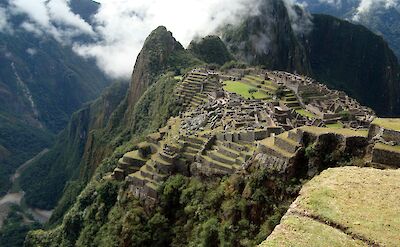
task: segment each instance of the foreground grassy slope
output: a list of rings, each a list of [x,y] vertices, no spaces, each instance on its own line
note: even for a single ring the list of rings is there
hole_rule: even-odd
[[[298,199],[294,202],[281,223],[261,246],[321,246],[321,244],[328,246],[368,246],[375,244],[382,246],[397,246],[400,241],[400,214],[400,207],[398,203],[400,199],[400,170],[389,170],[385,171],[368,168],[344,167],[342,168],[328,169],[305,185],[301,191]]]

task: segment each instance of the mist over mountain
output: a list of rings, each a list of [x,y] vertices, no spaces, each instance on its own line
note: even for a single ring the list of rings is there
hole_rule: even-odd
[[[333,1],[327,0],[301,0],[297,2],[302,3],[311,13],[320,13],[332,15],[352,22],[361,24],[367,27],[383,37],[388,43],[398,57],[400,57],[400,25],[399,27],[400,19],[400,2],[397,0],[344,0]]]
[[[311,1],[298,5],[292,0],[220,0],[156,1],[104,0],[99,4],[89,0],[50,0],[46,1],[0,0],[0,188],[4,194],[12,184],[8,178],[17,167],[40,151],[44,151],[20,171],[12,189],[23,192],[23,206],[12,208],[0,233],[0,244],[35,246],[253,246],[259,244],[269,236],[297,196],[305,182],[330,167],[354,165],[362,167],[369,166],[383,169],[396,167],[395,160],[400,159],[397,120],[374,122],[376,116],[398,116],[400,112],[400,67],[395,54],[383,38],[358,23],[373,11],[381,13],[397,8],[394,1]],[[29,216],[32,209],[49,213],[46,224],[38,225]],[[324,14],[311,14],[306,8],[346,14],[348,21]],[[365,241],[372,244],[376,235]]]
[[[94,61],[85,59],[74,52],[71,46],[63,43],[52,35],[45,33],[38,33],[29,29],[30,18],[22,12],[9,12],[14,1],[7,1],[1,0],[0,5],[1,16],[7,20],[1,23],[2,27],[0,34],[0,116],[2,120],[0,124],[1,131],[0,140],[0,145],[6,152],[1,159],[0,174],[0,194],[5,193],[9,188],[9,176],[17,167],[51,144],[53,137],[65,128],[73,112],[79,109],[85,103],[98,97],[104,87],[108,85],[109,81],[101,70],[94,66]]]

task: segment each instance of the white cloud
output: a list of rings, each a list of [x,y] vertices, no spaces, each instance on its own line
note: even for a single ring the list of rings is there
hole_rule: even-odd
[[[160,25],[166,26],[173,33],[175,38],[185,46],[196,36],[203,36],[213,32],[218,27],[224,23],[234,23],[241,19],[244,15],[257,14],[259,0],[205,0],[201,1],[197,0],[138,0],[134,1],[126,0],[102,0],[102,5],[98,13],[94,18],[95,25],[95,29],[100,38],[97,43],[82,45],[76,44],[74,48],[79,54],[89,57],[95,57],[99,66],[106,71],[106,73],[114,77],[126,77],[130,75],[136,58],[142,46],[145,39],[151,31]]]
[[[50,34],[61,42],[71,42],[73,38],[83,34],[90,35],[95,41],[84,44],[73,42],[74,51],[85,57],[95,58],[99,67],[112,77],[121,77],[126,78],[130,76],[136,58],[146,37],[158,26],[163,25],[173,32],[175,38],[186,47],[193,38],[213,33],[220,26],[227,23],[234,24],[241,20],[245,16],[258,14],[258,7],[260,2],[265,0],[140,0],[101,0],[101,6],[98,13],[93,17],[93,26],[91,26],[80,17],[72,12],[68,5],[69,0],[9,0],[12,14],[25,13],[30,19],[22,23],[22,28],[37,35]],[[284,0],[295,30],[299,32],[304,31],[311,24],[307,18],[299,17],[292,7],[294,0]],[[264,40],[269,40],[266,36]],[[261,44],[261,48],[266,44]]]
[[[313,23],[312,25],[312,20],[311,16],[305,9],[306,4],[304,3],[298,3],[294,0],[283,0],[287,10],[291,23],[293,29],[295,33],[300,34],[309,33],[312,29]],[[297,6],[297,9],[294,7]]]
[[[85,33],[93,35],[94,33],[92,27],[86,22],[78,15],[73,13],[70,8],[67,1],[65,0],[52,0],[47,3],[48,13],[49,16],[51,20],[57,24],[71,27],[75,28],[84,33]]]
[[[1,6],[0,9],[0,31],[4,31],[9,29],[8,18],[7,14],[6,9],[2,8]]]
[[[352,19],[355,21],[359,21],[363,16],[367,15],[373,11],[380,8],[384,8],[387,9],[393,7],[397,7],[399,4],[399,0],[360,0],[360,2],[354,14]]]
[[[70,0],[9,0],[10,6],[10,12],[13,14],[26,14],[31,21],[22,23],[21,27],[28,31],[38,34],[48,33],[61,42],[68,42],[75,37],[82,34],[94,35],[95,34],[90,25],[83,20],[77,15],[72,12],[68,4]]]
[[[37,50],[33,48],[29,48],[25,51],[30,55],[32,56],[36,55],[37,51]]]

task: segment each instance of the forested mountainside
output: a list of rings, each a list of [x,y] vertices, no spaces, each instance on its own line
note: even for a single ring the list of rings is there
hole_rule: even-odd
[[[94,172],[103,159],[111,155],[116,148],[132,138],[137,139],[144,135],[159,128],[171,114],[178,114],[179,108],[174,104],[172,93],[176,80],[170,75],[160,77],[165,71],[184,71],[185,68],[203,63],[183,49],[182,45],[173,38],[171,33],[167,31],[165,27],[159,27],[147,38],[142,50],[137,59],[132,77],[132,82],[125,92],[119,91],[117,98],[110,88],[110,97],[104,97],[100,104],[93,102],[87,109],[94,108],[98,110],[88,115],[84,109],[77,113],[70,123],[68,129],[59,139],[59,145],[54,146],[48,154],[34,163],[22,176],[26,181],[23,186],[30,204],[53,209],[60,197],[64,195],[54,214],[52,221],[57,221],[71,204],[84,185],[90,180]],[[63,192],[63,187],[74,174],[78,186],[68,185],[67,190]],[[65,150],[65,142],[70,143],[76,156],[71,156],[71,152]],[[37,172],[43,170],[54,171],[50,173],[46,172],[42,173],[41,179],[37,180]],[[63,167],[70,163],[70,172],[65,175]],[[105,109],[110,114],[110,118],[103,118]],[[66,175],[62,181],[52,178]],[[103,119],[100,124],[88,124],[100,122],[99,118]],[[86,126],[82,135],[81,126]],[[42,193],[36,193],[35,186]],[[78,140],[81,145],[77,145],[74,140]],[[110,106],[114,106],[106,109],[101,106]],[[57,162],[60,157],[63,162]],[[57,163],[61,166],[53,166]]]
[[[400,92],[400,68],[396,57],[385,41],[381,37],[374,34],[363,26],[352,24],[327,15],[313,15],[313,20],[314,26],[306,41],[308,56],[312,68],[312,72],[315,78],[324,82],[331,87],[345,91],[353,97],[359,100],[362,104],[367,105],[374,109],[379,115],[395,115],[399,113],[400,109],[400,104],[399,100]]]
[[[362,79],[368,81],[366,85],[381,85],[378,92],[388,92],[389,86],[396,89],[398,81],[389,79],[396,76],[398,65],[386,43],[367,30],[349,23],[323,16],[315,16],[314,26],[327,25],[325,29],[310,29],[307,34],[301,35],[294,30],[283,1],[271,0],[262,5],[261,13],[268,13],[275,17],[273,22],[264,15],[251,17],[238,27],[231,26],[221,30],[222,38],[227,48],[217,40],[212,40],[211,45],[216,53],[204,54],[200,51],[209,45],[201,40],[198,49],[185,50],[163,26],[154,30],[146,40],[136,62],[129,87],[124,97],[120,93],[125,90],[120,86],[116,94],[109,93],[100,104],[93,103],[75,115],[66,131],[57,139],[57,143],[79,143],[80,147],[67,150],[61,145],[54,146],[47,155],[37,161],[23,175],[32,185],[24,184],[30,204],[56,208],[49,224],[49,230],[32,232],[27,236],[26,246],[87,246],[144,245],[164,246],[171,243],[177,246],[209,244],[243,245],[251,246],[262,241],[268,236],[299,192],[306,170],[300,170],[292,180],[282,180],[275,170],[260,169],[258,161],[251,162],[250,169],[243,173],[224,178],[171,176],[158,190],[161,195],[159,203],[154,207],[141,204],[129,191],[128,184],[109,179],[109,174],[118,166],[118,160],[128,151],[132,151],[149,134],[164,126],[171,116],[178,116],[183,109],[182,103],[174,96],[180,76],[195,67],[208,65],[202,59],[218,64],[221,54],[227,57],[234,56],[239,62],[231,62],[220,68],[246,67],[242,61],[255,66],[301,73],[321,78],[326,82],[351,94],[353,88],[357,88]],[[363,61],[368,68],[373,62],[373,55],[367,51],[382,47],[378,54],[394,71],[393,75],[379,67],[366,79],[342,77],[355,69],[344,66],[338,68],[326,61],[326,54],[319,54],[320,50],[317,35],[330,36],[342,31],[342,24],[345,30],[355,36],[359,34],[367,41],[360,51],[338,50],[337,62],[347,55]],[[339,153],[331,154],[336,147],[342,147],[343,136],[335,132],[335,147],[324,142],[315,150],[309,147],[306,158],[318,161],[309,169],[312,174],[328,167],[352,163],[354,157]],[[335,49],[336,45],[350,46],[356,44],[347,34],[337,43],[323,49]],[[64,174],[56,157],[67,157],[62,162],[68,165],[68,171]],[[344,79],[344,86],[333,79],[323,77],[329,70],[335,78]],[[42,173],[39,180],[34,179],[34,174],[42,169],[50,170],[51,174]],[[60,185],[54,186],[57,181],[51,178],[60,174],[65,176]],[[375,101],[366,103],[361,99],[363,103],[380,111],[380,102],[374,105]],[[263,45],[265,34],[269,29],[268,45]],[[33,190],[29,191],[28,186],[41,189],[39,195]],[[80,136],[82,122],[86,134]],[[114,99],[112,107],[102,108]],[[383,114],[394,114],[394,107]],[[396,102],[396,96],[384,102]],[[364,68],[357,68],[357,73],[362,73]],[[54,198],[48,198],[45,193],[51,193]],[[69,151],[77,155],[69,158]],[[50,180],[50,184],[43,184],[44,180]],[[377,81],[373,78],[385,78]],[[93,107],[99,110],[90,111]]]
[[[109,84],[109,79],[94,65],[94,61],[87,60],[75,54],[70,46],[61,44],[50,36],[38,36],[19,27],[26,17],[21,14],[10,17],[9,23],[14,27],[14,31],[6,30],[0,32],[0,115],[2,120],[0,124],[0,146],[3,151],[0,158],[0,194],[4,194],[9,188],[9,177],[16,168],[45,148],[51,145],[53,137],[61,131],[67,124],[71,115],[85,103],[98,97],[103,89]],[[2,1],[0,4],[3,8],[7,2]]]
[[[254,65],[263,65],[267,68],[308,74],[332,87],[345,91],[362,103],[371,107],[380,115],[390,116],[400,113],[399,95],[400,72],[397,58],[384,40],[364,27],[325,15],[314,15],[308,18],[307,14],[303,14],[303,20],[294,27],[284,4],[279,1],[264,1],[261,7],[261,14],[247,19],[238,26],[225,27],[221,32],[223,39],[232,53],[239,59],[246,61]]]
[[[361,24],[369,28],[377,34],[382,36],[389,44],[399,59],[400,56],[400,14],[399,1],[372,1],[362,13],[359,13],[360,4],[364,1],[358,0],[325,1],[317,0],[303,0],[302,2],[307,3],[306,7],[311,13],[332,15],[342,19],[348,20],[354,23]]]
[[[230,53],[225,45],[219,37],[212,35],[208,36],[198,40],[193,40],[189,45],[188,50],[192,53],[197,57],[207,63],[212,64],[222,65],[235,59]]]

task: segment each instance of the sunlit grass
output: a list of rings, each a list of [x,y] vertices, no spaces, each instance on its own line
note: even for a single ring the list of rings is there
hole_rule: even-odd
[[[238,94],[245,98],[250,99],[254,98],[255,99],[263,99],[268,98],[268,95],[259,90],[255,87],[249,85],[242,82],[236,81],[225,81],[224,84],[224,89],[229,92]],[[252,94],[249,92],[251,89],[256,90],[258,90]]]
[[[312,118],[317,118],[317,116],[309,111],[304,109],[300,109],[295,111],[297,112],[297,113],[305,117]]]
[[[383,127],[387,129],[398,130],[400,130],[400,117],[399,119],[389,118],[377,118],[371,123],[382,127]]]

